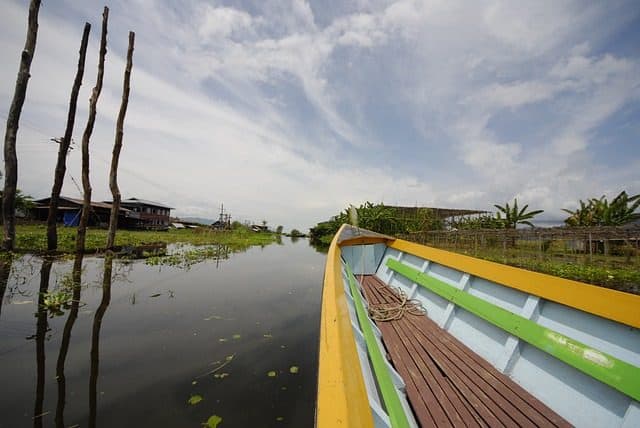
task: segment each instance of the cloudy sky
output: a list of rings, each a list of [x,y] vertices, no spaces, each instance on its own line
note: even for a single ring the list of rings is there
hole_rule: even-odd
[[[487,209],[515,198],[545,211],[545,219],[563,219],[561,208],[573,208],[579,199],[606,194],[612,197],[623,189],[640,194],[640,4],[636,1],[477,1],[289,0],[188,1],[111,0],[105,85],[98,106],[98,119],[91,143],[93,199],[109,199],[108,170],[121,94],[128,30],[137,32],[131,93],[119,177],[122,196],[150,199],[172,205],[176,214],[215,218],[222,202],[233,217],[304,229],[350,205],[370,201],[391,204]],[[49,0],[41,6],[38,42],[18,137],[19,187],[36,198],[50,195],[57,146],[48,139],[62,135],[84,21],[93,24],[74,137],[79,142],[86,123],[89,91],[95,85],[102,2]],[[6,119],[25,36],[28,1],[0,0],[0,119]],[[63,194],[79,198],[80,172],[80,149],[71,152]]]

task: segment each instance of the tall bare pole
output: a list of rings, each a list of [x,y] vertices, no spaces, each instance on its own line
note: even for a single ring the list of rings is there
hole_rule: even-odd
[[[4,182],[2,210],[4,237],[2,245],[5,250],[10,251],[14,249],[15,239],[15,200],[17,188],[17,178],[18,172],[16,148],[16,140],[21,112],[26,96],[27,85],[30,75],[30,67],[35,51],[38,27],[38,16],[41,0],[31,0],[29,8],[28,19],[27,38],[23,49],[12,102],[8,113],[4,144],[5,182]]]
[[[130,90],[130,78],[132,67],[132,60],[134,48],[135,36],[135,32],[129,32],[129,41],[127,55],[127,61],[124,76],[123,92],[121,105],[116,125],[116,134],[112,157],[110,173],[110,188],[112,193],[113,201],[111,209],[107,243],[107,249],[112,249],[115,243],[115,237],[117,228],[118,218],[121,200],[121,195],[118,187],[117,178],[118,163],[123,141],[123,133],[124,121],[127,109]]]
[[[83,77],[85,64],[86,54],[91,24],[87,22],[85,25],[80,47],[77,71],[72,88],[69,105],[68,116],[64,136],[60,139],[55,141],[59,143],[59,148],[51,196],[47,221],[47,246],[49,251],[57,250],[57,229],[56,222],[59,199],[66,171],[66,157],[71,141],[76,113],[78,96]]]
[[[94,126],[96,115],[96,106],[102,88],[104,72],[104,64],[107,51],[107,28],[109,9],[105,6],[103,12],[102,26],[100,47],[97,79],[96,86],[93,88],[89,103],[89,114],[87,123],[82,140],[82,180],[84,196],[82,212],[80,222],[77,230],[76,247],[76,252],[83,252],[85,247],[86,232],[91,206],[90,207],[92,190],[90,185],[89,168],[89,142]]]

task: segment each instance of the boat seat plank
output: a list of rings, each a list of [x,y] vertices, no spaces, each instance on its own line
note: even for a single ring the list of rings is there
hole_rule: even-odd
[[[375,323],[382,333],[382,339],[392,363],[405,381],[408,400],[421,426],[520,426],[524,427],[545,426],[570,426],[570,424],[443,329],[427,317],[405,314],[400,320]],[[398,302],[397,297],[390,287],[373,275],[358,276],[367,300],[372,304]]]

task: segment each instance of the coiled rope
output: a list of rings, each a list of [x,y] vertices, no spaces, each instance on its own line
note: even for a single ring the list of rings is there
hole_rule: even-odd
[[[370,317],[375,321],[379,321],[383,322],[397,320],[401,319],[406,314],[421,316],[426,314],[426,310],[418,300],[408,298],[405,292],[398,288],[393,288],[389,287],[387,291],[393,294],[397,301],[394,303],[388,303],[370,304],[368,310]]]

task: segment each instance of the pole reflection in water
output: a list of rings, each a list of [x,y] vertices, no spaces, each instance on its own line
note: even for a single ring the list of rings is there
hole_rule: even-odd
[[[45,379],[45,338],[48,326],[47,315],[48,312],[44,303],[45,294],[47,293],[53,260],[45,258],[42,263],[40,274],[40,284],[38,296],[38,303],[36,316],[37,320],[37,325],[35,338],[36,342],[36,361],[37,365],[36,386],[36,397],[34,406],[33,421],[34,427],[39,428],[43,426],[42,419],[44,415],[43,410]]]
[[[64,326],[60,349],[56,366],[56,374],[58,394],[57,401],[55,419],[56,427],[64,427],[64,411],[66,400],[66,391],[65,362],[70,344],[71,334],[74,324],[78,316],[81,294],[81,274],[83,257],[83,253],[77,253],[75,257],[72,272],[73,293],[71,306],[69,314]]]
[[[7,286],[9,276],[11,271],[12,263],[12,257],[10,253],[6,255],[2,255],[2,259],[0,259],[0,314],[1,316],[2,304]]]
[[[89,419],[89,427],[96,427],[97,405],[97,386],[99,371],[99,345],[100,331],[103,317],[109,305],[111,297],[111,284],[113,264],[113,253],[109,251],[105,254],[104,267],[104,271],[102,285],[102,298],[98,308],[95,314],[92,330],[91,350],[90,354],[91,358],[89,389],[89,404],[90,408]]]

